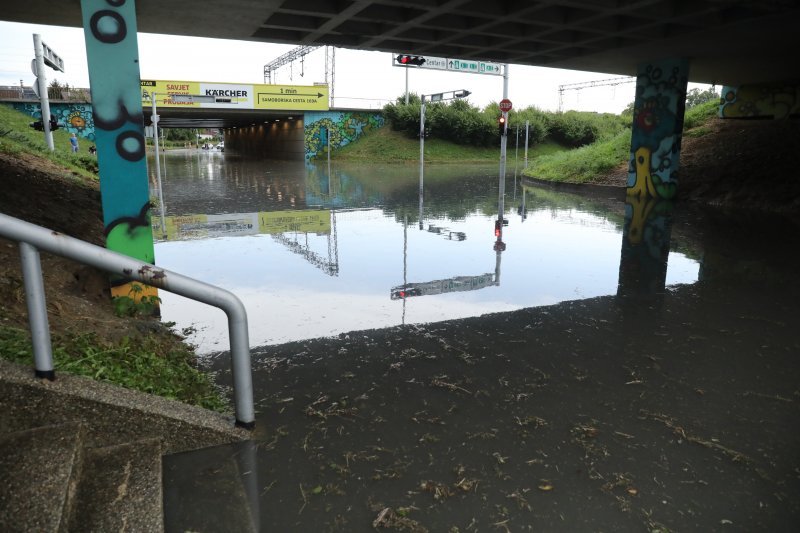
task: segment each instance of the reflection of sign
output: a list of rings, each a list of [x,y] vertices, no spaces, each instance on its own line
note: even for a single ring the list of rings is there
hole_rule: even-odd
[[[460,292],[476,290],[495,285],[493,275],[494,274],[489,273],[478,276],[458,276],[450,279],[433,281],[421,283],[412,283],[392,288],[390,294],[391,300],[404,299],[414,296],[434,295],[453,292]]]
[[[271,234],[289,232],[297,232],[330,233],[330,212],[321,210],[312,210],[308,211],[286,211],[264,212],[258,213],[259,217],[259,232]]]
[[[313,210],[315,211],[298,211],[266,212],[212,215],[201,214],[164,217],[167,240],[183,240],[268,233],[272,234],[291,231],[320,233],[330,233],[330,216],[329,211]],[[153,233],[158,237],[163,235],[160,218],[153,216],[152,221]]]
[[[328,110],[328,86],[303,86],[217,83],[173,80],[140,80],[143,106],[151,106],[151,94],[156,93],[156,103],[158,107],[226,108],[253,109],[324,110]]]

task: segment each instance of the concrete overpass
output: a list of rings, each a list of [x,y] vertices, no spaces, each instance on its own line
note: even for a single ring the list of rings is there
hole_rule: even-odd
[[[684,57],[690,59],[690,81],[721,84],[742,84],[800,78],[800,62],[785,60],[798,47],[797,22],[800,18],[800,7],[794,0],[463,0],[231,0],[194,4],[176,0],[138,0],[135,7],[139,31],[154,33],[308,45],[324,44],[357,49],[414,53],[519,64],[635,75],[637,64],[661,57]],[[29,0],[25,2],[5,2],[0,18],[10,21],[82,27],[81,1]]]

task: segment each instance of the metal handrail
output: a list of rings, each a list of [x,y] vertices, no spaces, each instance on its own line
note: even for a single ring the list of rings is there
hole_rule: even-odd
[[[51,379],[55,378],[39,250],[43,250],[91,266],[217,307],[225,312],[228,318],[235,404],[236,425],[250,429],[255,426],[251,365],[246,311],[243,304],[233,293],[201,281],[178,274],[37,225],[0,213],[0,236],[19,242],[25,290],[34,354],[36,376]]]

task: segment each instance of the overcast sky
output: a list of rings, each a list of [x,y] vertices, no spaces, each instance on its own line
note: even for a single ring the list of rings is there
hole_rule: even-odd
[[[295,47],[286,45],[139,33],[140,72],[143,79],[247,83],[263,83],[263,66]],[[47,69],[48,83],[54,79],[76,87],[89,87],[83,29],[0,22],[0,85],[32,85],[34,78],[29,65],[34,56],[32,34],[39,33],[43,41],[65,61],[65,73]],[[370,52],[336,48],[334,93],[336,107],[378,107],[402,94],[405,89],[405,69],[392,66],[392,55],[384,52]],[[619,75],[511,65],[508,95],[516,110],[531,105],[547,110],[558,109],[558,85],[615,78]],[[409,90],[421,95],[463,89],[471,91],[470,102],[480,107],[503,98],[503,77],[414,69],[409,72]],[[634,97],[634,84],[564,91],[564,109],[619,113]],[[280,68],[273,76],[273,84],[308,85],[325,81],[324,47],[307,55],[302,65],[299,61]],[[708,87],[690,83],[690,87]]]

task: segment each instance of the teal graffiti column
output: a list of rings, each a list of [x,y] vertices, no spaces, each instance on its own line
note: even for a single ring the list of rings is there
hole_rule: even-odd
[[[678,184],[678,171],[688,76],[688,61],[684,59],[669,59],[640,65],[638,71],[632,130],[631,153],[627,189],[628,196],[659,198],[668,200],[676,195]]]
[[[650,298],[664,295],[672,222],[672,201],[678,188],[678,172],[688,76],[688,62],[684,59],[669,59],[640,65],[638,71],[632,130],[631,153],[627,186],[626,208],[618,287],[618,296],[628,299]]]
[[[149,263],[154,263],[154,248],[150,220],[150,209],[141,100],[135,0],[81,0],[81,5],[90,79],[103,211],[107,248]],[[154,296],[155,289],[142,290],[140,285],[112,279],[112,296]]]

